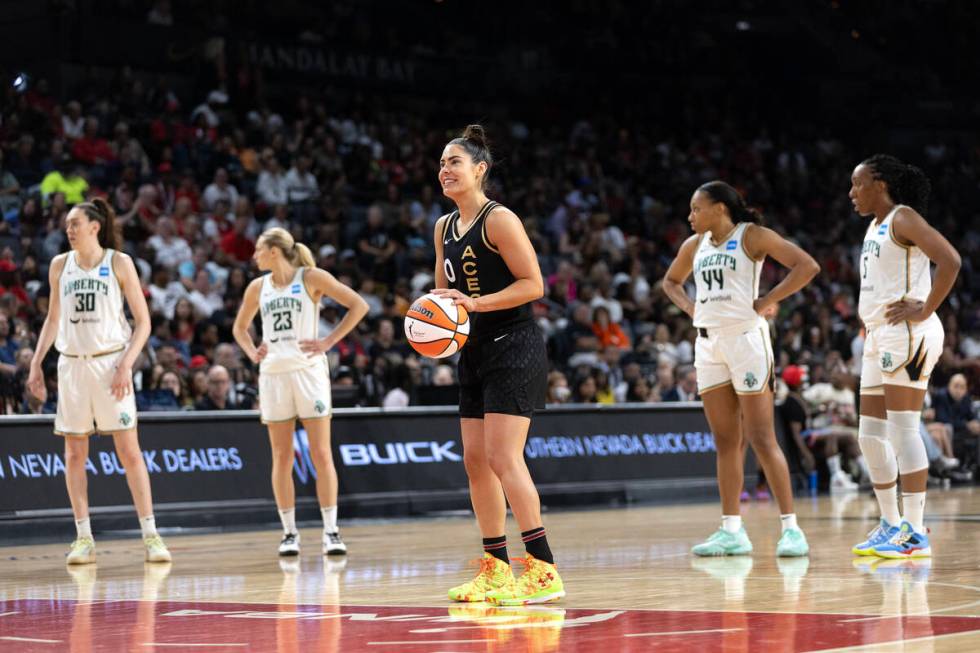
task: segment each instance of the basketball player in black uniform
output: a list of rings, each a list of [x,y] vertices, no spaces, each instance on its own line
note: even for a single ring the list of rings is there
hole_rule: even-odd
[[[462,136],[447,143],[440,161],[439,178],[444,194],[455,202],[457,210],[437,220],[434,236],[436,256],[436,294],[450,298],[470,312],[471,333],[459,361],[461,431],[472,503],[483,536],[484,552],[478,577],[448,591],[451,600],[517,605],[555,601],[565,595],[542,524],[539,497],[523,458],[523,451],[533,411],[544,407],[548,366],[543,335],[532,318],[531,303],[543,295],[543,281],[534,249],[519,218],[510,210],[488,199],[484,191],[492,160],[481,125],[469,125]],[[527,554],[523,561],[525,572],[515,580],[506,554],[505,525],[507,500],[520,527]]]

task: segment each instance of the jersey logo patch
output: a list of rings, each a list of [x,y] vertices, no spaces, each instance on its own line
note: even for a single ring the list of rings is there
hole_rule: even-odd
[[[884,223],[878,227],[878,235],[884,235],[887,233],[888,227],[887,223]]]
[[[301,285],[299,284],[294,284],[291,289],[292,294],[300,294],[301,292]]]
[[[916,351],[912,358],[905,367],[910,380],[914,382],[920,380],[927,357],[927,352],[923,351],[924,338],[920,342]]]
[[[108,277],[109,275],[109,270],[108,266],[101,266],[99,270],[99,276],[102,277]]]
[[[726,244],[726,250],[729,251],[735,250],[737,247],[737,241],[735,240],[729,240]]]

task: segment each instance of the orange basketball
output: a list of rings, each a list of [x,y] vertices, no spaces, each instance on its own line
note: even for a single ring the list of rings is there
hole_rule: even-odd
[[[405,334],[412,347],[421,355],[432,358],[442,358],[450,356],[459,351],[465,344],[470,331],[470,323],[467,311],[461,306],[454,305],[451,299],[429,293],[421,297],[414,302],[406,313],[404,325]]]

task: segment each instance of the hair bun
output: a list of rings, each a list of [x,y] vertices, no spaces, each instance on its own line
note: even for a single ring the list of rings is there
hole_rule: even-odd
[[[486,134],[482,125],[476,124],[470,124],[463,130],[462,138],[473,142],[480,147],[486,147]]]

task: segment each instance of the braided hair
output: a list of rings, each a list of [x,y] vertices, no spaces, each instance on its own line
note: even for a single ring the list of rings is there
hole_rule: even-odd
[[[895,203],[909,206],[922,215],[926,213],[931,186],[929,179],[921,169],[916,166],[904,163],[894,156],[882,154],[876,154],[861,162],[870,169],[874,179],[884,181],[887,187],[889,196]]]

